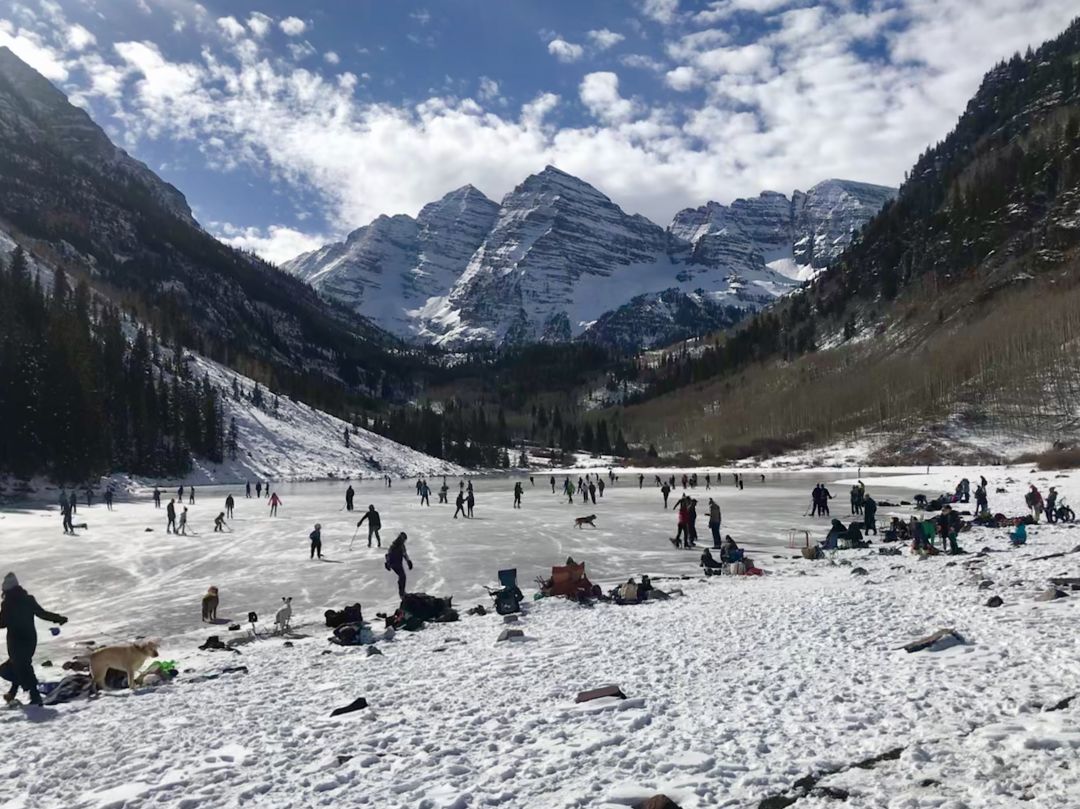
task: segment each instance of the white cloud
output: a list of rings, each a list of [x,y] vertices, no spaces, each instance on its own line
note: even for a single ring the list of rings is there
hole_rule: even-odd
[[[315,55],[316,50],[310,42],[305,40],[297,43],[288,43],[286,47],[295,61],[301,61]]]
[[[15,55],[52,81],[66,81],[69,76],[69,66],[61,48],[51,46],[35,31],[17,27],[9,21],[0,19],[0,47],[8,47]]]
[[[214,223],[209,224],[210,231],[221,241],[239,249],[253,252],[270,262],[278,265],[305,252],[319,248],[328,241],[327,237],[317,234],[307,234],[290,227],[278,225],[272,225],[265,229],[254,227],[243,228],[229,223]]]
[[[237,40],[246,34],[246,29],[235,17],[229,16],[217,18],[217,25],[227,37],[233,40]]]
[[[602,50],[606,50],[616,45],[626,39],[623,35],[605,28],[604,29],[592,30],[588,31],[587,35],[597,49]]]
[[[280,28],[287,36],[298,36],[304,33],[307,28],[305,21],[294,16],[290,16],[283,19],[278,23]]]
[[[481,100],[490,101],[498,99],[500,90],[499,83],[487,76],[481,76],[479,82],[478,95]]]
[[[423,9],[410,13],[410,18],[422,25],[427,25],[431,19],[431,14],[426,9]]]
[[[261,39],[267,35],[271,29],[273,24],[273,18],[261,12],[255,11],[250,14],[247,21],[247,27],[257,39]]]
[[[96,45],[96,37],[87,29],[81,25],[77,24],[73,24],[68,28],[66,36],[68,46],[73,50],[77,51],[81,51],[92,45]]]
[[[323,58],[328,64],[335,65],[339,65],[341,60],[338,53],[334,51],[327,51],[323,54]]]
[[[669,24],[674,22],[678,12],[679,0],[643,0],[642,5],[642,10],[645,15],[662,24]]]
[[[579,60],[584,55],[584,49],[581,45],[568,42],[560,38],[552,39],[548,44],[548,52],[557,58],[560,62],[567,63],[571,63]]]
[[[659,72],[665,69],[665,64],[659,60],[647,55],[641,54],[627,54],[619,58],[619,62],[624,66],[634,68],[650,70],[655,72]]]
[[[665,75],[665,83],[673,89],[679,92],[687,92],[699,83],[699,79],[694,68],[689,66],[681,66],[669,71]]]
[[[593,72],[585,75],[580,85],[579,92],[581,100],[593,115],[608,123],[622,123],[630,120],[637,113],[637,107],[633,101],[623,98],[619,92],[619,78],[614,72]]]
[[[770,66],[773,51],[768,47],[759,43],[755,43],[740,47],[718,48],[700,53],[695,58],[696,66],[708,74],[732,73],[742,74],[759,72]]]

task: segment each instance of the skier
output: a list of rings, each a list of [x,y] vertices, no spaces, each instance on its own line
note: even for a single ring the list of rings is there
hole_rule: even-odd
[[[11,688],[3,695],[6,703],[14,702],[20,687],[28,692],[30,705],[41,706],[42,701],[32,663],[37,644],[37,637],[34,619],[38,618],[61,625],[67,624],[67,617],[44,610],[32,596],[20,585],[14,573],[9,571],[5,576],[0,587],[2,598],[0,602],[0,628],[6,628],[8,661],[0,667],[3,677],[12,683]]]
[[[475,496],[470,482],[467,493],[466,501],[468,516],[470,519],[474,517]]]
[[[112,511],[113,509],[113,490],[110,485],[106,490],[104,497],[107,508],[107,510]]]
[[[234,508],[235,502],[233,497],[230,493],[226,498],[225,502],[226,516],[230,519],[232,519],[234,515]]]
[[[668,501],[671,490],[671,488],[666,481],[661,487],[661,492],[663,496],[665,511],[668,506]]]
[[[272,493],[269,499],[270,511],[270,516],[277,516],[277,508],[282,502],[281,500],[276,493]]]
[[[188,510],[185,506],[179,518],[179,530],[173,533],[178,533],[186,536],[187,514]]]
[[[176,528],[176,511],[174,501],[171,498],[166,508],[167,516],[167,533],[177,533]]]
[[[590,480],[587,487],[588,496],[590,497],[593,505],[597,504],[596,503],[596,499],[597,487],[595,483]]]
[[[353,488],[350,484],[345,493],[345,506],[347,511],[351,512],[354,508],[353,504],[355,492]]]
[[[719,548],[721,541],[720,531],[721,525],[721,511],[719,506],[713,498],[709,498],[709,519],[708,523],[712,536],[714,548]]]
[[[261,500],[262,488],[262,484],[259,480],[256,483],[256,497]]]
[[[517,509],[521,509],[521,503],[523,492],[523,488],[521,482],[516,482],[513,491],[514,496],[513,507]]]
[[[225,512],[221,512],[214,520],[214,532],[223,532],[224,528],[225,520]]]
[[[401,563],[406,562],[410,571],[414,568],[408,555],[405,545],[408,536],[402,531],[392,543],[385,557],[384,565],[387,570],[396,573],[398,580],[398,591],[400,599],[405,597],[406,575]]]
[[[556,479],[554,475],[553,474],[550,478],[550,482],[552,493],[556,493]]]
[[[314,559],[317,555],[320,560],[322,559],[321,547],[321,524],[316,523],[312,532],[310,533],[309,538],[311,543],[310,550],[310,559]]]
[[[189,505],[195,505],[195,487],[191,485],[189,492]]]
[[[376,539],[381,549],[381,538],[380,534],[381,526],[381,519],[379,514],[372,504],[357,524],[358,529],[366,520],[368,523],[368,547],[371,548],[371,540],[374,535]]]
[[[251,485],[250,481],[246,481],[245,491],[246,499],[251,499]]]
[[[466,516],[464,506],[465,500],[465,496],[463,491],[460,489],[456,499],[456,508],[453,519],[457,519],[459,512],[462,516]]]
[[[155,485],[153,492],[153,497],[155,508],[160,508],[161,498],[161,492],[159,488]]]

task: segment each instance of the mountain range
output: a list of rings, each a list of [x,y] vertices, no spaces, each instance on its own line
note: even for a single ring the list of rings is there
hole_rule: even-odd
[[[666,230],[642,216],[629,214],[588,183],[550,165],[524,180],[497,204],[469,184],[424,207],[417,216],[382,216],[339,241],[292,259],[282,267],[399,338],[453,348],[477,344],[499,345],[579,339],[631,349],[652,346],[729,326],[795,288],[839,255],[862,226],[895,195],[895,188],[831,179],[790,197],[772,191],[725,206],[714,202],[679,212]]]

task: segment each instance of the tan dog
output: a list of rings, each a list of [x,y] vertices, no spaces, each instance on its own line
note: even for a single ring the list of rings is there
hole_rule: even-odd
[[[217,618],[217,611],[219,600],[218,588],[212,585],[208,590],[207,594],[202,597],[202,622],[214,622]]]
[[[585,525],[595,528],[596,514],[583,517],[575,518],[574,522],[576,527],[580,529]]]
[[[113,645],[96,650],[89,657],[90,674],[94,681],[96,690],[102,689],[106,683],[106,674],[110,668],[125,672],[129,689],[134,689],[136,673],[148,659],[158,657],[158,642],[153,640],[141,640],[130,643]]]

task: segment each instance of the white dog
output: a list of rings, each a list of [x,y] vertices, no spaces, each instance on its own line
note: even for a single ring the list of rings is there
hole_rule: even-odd
[[[291,597],[282,597],[283,605],[277,612],[275,616],[275,630],[282,632],[288,630],[292,615]]]
[[[158,657],[158,642],[154,640],[142,640],[133,642],[104,647],[93,652],[89,658],[90,673],[98,691],[106,685],[106,674],[110,668],[125,672],[129,689],[134,690],[136,673],[148,659]]]

